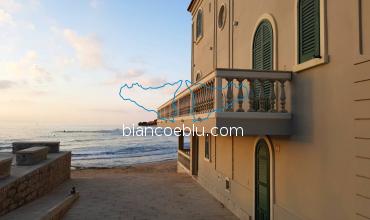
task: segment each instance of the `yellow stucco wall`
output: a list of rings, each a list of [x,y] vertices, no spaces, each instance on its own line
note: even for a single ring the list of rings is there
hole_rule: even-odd
[[[290,137],[270,137],[273,148],[273,195],[273,207],[274,219],[361,219],[361,215],[370,217],[370,192],[370,54],[370,0],[362,0],[363,22],[362,30],[363,48],[363,55],[359,55],[358,1],[321,0],[326,3],[326,18],[327,42],[328,63],[295,73],[291,84],[288,88],[289,108],[293,115],[294,134]],[[207,8],[204,38],[195,45],[194,53],[195,63],[194,72],[199,71],[207,73],[218,67],[241,68],[248,69],[252,68],[252,41],[255,28],[261,18],[268,14],[272,17],[276,24],[275,35],[276,53],[275,62],[277,70],[293,70],[296,62],[296,1],[266,0],[199,0],[195,9],[194,14],[198,7]],[[245,218],[253,216],[254,152],[256,137],[224,137],[215,139],[212,154],[213,159],[209,162],[204,160],[204,142],[200,141],[199,174],[197,178],[202,185],[239,216]],[[214,24],[214,13],[223,3],[228,8],[227,24],[223,30],[219,30]],[[224,177],[230,178],[232,183],[230,193],[224,190]],[[212,10],[208,11],[210,1]]]

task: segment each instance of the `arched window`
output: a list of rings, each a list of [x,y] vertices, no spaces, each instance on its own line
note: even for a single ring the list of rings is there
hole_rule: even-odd
[[[271,23],[265,18],[258,26],[254,36],[253,43],[253,69],[258,70],[273,70],[273,29]],[[271,92],[272,85],[269,81],[265,81],[262,86],[259,81],[255,81],[251,86],[255,87],[254,88],[255,100],[259,95],[262,88],[265,97],[269,97]],[[253,109],[257,111],[269,111],[271,107],[268,98],[264,103],[256,102],[254,104]],[[264,106],[260,106],[261,103]]]
[[[320,0],[298,0],[298,47],[299,53],[298,62],[302,63],[315,58],[321,58],[320,53]]]
[[[226,6],[224,5],[222,5],[219,10],[218,17],[218,27],[219,29],[223,29],[224,25],[225,27],[226,19]]]
[[[197,14],[196,21],[196,39],[198,39],[202,37],[203,33],[203,11],[200,9]]]
[[[196,81],[196,82],[200,80],[201,76],[201,73],[197,73],[195,81]]]

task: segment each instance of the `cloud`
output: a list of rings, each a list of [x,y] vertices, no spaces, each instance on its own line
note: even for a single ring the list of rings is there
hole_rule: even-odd
[[[2,9],[0,9],[0,25],[13,25],[11,26],[15,25],[15,23],[12,16],[9,13]]]
[[[143,110],[142,106],[146,110],[155,111],[158,106],[158,103],[163,103],[171,99],[176,91],[181,91],[181,87],[184,86],[179,82],[173,84],[173,85],[162,83],[149,85],[148,87],[147,83],[142,83],[141,81],[134,84],[129,83],[124,85],[120,88],[120,96],[124,102],[130,106],[136,106],[138,110]],[[159,81],[154,82],[158,83]]]
[[[112,68],[105,68],[109,71],[115,73],[113,79],[107,81],[102,83],[104,85],[118,85],[125,81],[136,79],[139,77],[144,75],[145,73],[145,71],[144,70],[136,69],[130,69],[126,72],[123,73],[119,71]]]
[[[145,71],[141,70],[133,69],[129,69],[124,76],[128,78],[134,78],[144,75]]]
[[[31,73],[36,81],[40,83],[47,82],[51,82],[53,78],[52,77],[51,73],[50,73],[44,68],[38,65],[33,65],[31,68]]]
[[[21,5],[20,3],[13,0],[0,0],[0,8],[6,11],[11,13],[19,11],[22,7],[22,3]]]
[[[104,82],[101,84],[110,86],[113,85],[119,85],[123,83],[128,83],[139,82],[144,85],[149,86],[157,85],[165,83],[166,81],[165,77],[160,77],[162,76],[156,77],[149,77],[147,76],[151,74],[147,74],[145,70],[137,69],[130,69],[123,73],[110,68],[109,70],[115,73],[114,78],[110,80]]]
[[[10,75],[26,80],[31,80],[35,81],[39,83],[49,82],[52,81],[52,74],[49,72],[43,67],[38,64],[37,63],[38,59],[38,55],[36,51],[31,50],[26,52],[24,56],[22,56],[19,60],[13,61],[4,62],[0,62],[0,67],[3,67]]]
[[[8,89],[16,85],[16,83],[12,81],[8,80],[0,80],[0,90],[7,89]]]
[[[112,114],[118,113],[116,114],[130,113],[129,111],[119,108],[115,109],[111,108],[89,108],[91,109],[86,109],[89,111],[101,113],[114,113]]]
[[[63,34],[64,37],[73,49],[75,50],[76,56],[79,61],[81,66],[85,68],[92,69],[99,68],[103,66],[103,63],[101,47],[100,43],[95,37],[87,36],[80,36],[75,32],[72,30],[68,29],[64,29]]]

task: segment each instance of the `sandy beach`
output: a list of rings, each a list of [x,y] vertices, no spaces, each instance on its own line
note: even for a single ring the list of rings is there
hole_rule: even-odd
[[[72,171],[71,180],[61,187],[66,190],[75,185],[81,196],[64,218],[66,219],[175,219],[235,219],[234,215],[193,180],[190,176],[176,173],[176,161],[172,160],[170,161],[142,164],[120,168],[104,169],[90,169],[76,170]]]
[[[72,187],[76,187],[76,190],[80,193],[80,197],[66,214],[64,219],[71,220],[77,220],[126,219],[130,220],[147,219],[174,219],[185,220],[210,219],[214,220],[221,219],[236,219],[236,217],[202,187],[196,183],[194,179],[188,175],[176,173],[176,160],[135,165],[126,167],[106,169],[85,169],[72,171],[71,178],[47,195],[12,212],[1,218],[8,219],[38,219],[43,213],[68,195]]]

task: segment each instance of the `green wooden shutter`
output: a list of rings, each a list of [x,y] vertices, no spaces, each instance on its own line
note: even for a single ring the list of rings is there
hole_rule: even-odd
[[[256,146],[255,165],[255,204],[256,204],[255,209],[255,220],[266,220],[270,219],[270,153],[266,141],[260,140]]]
[[[299,63],[302,63],[311,59],[320,57],[320,0],[300,0],[298,8],[299,15],[298,19],[299,31],[298,36],[299,34]]]
[[[258,70],[273,70],[273,32],[272,27],[269,21],[265,20],[264,19],[258,27],[255,34],[253,46],[253,69]],[[271,92],[272,87],[270,82],[265,82],[263,86],[265,98],[268,98]],[[253,85],[256,97],[258,97],[261,87],[260,83],[256,81]],[[268,101],[266,101],[265,107],[268,111],[270,107]],[[255,108],[257,111],[259,107],[259,103],[255,103]]]

